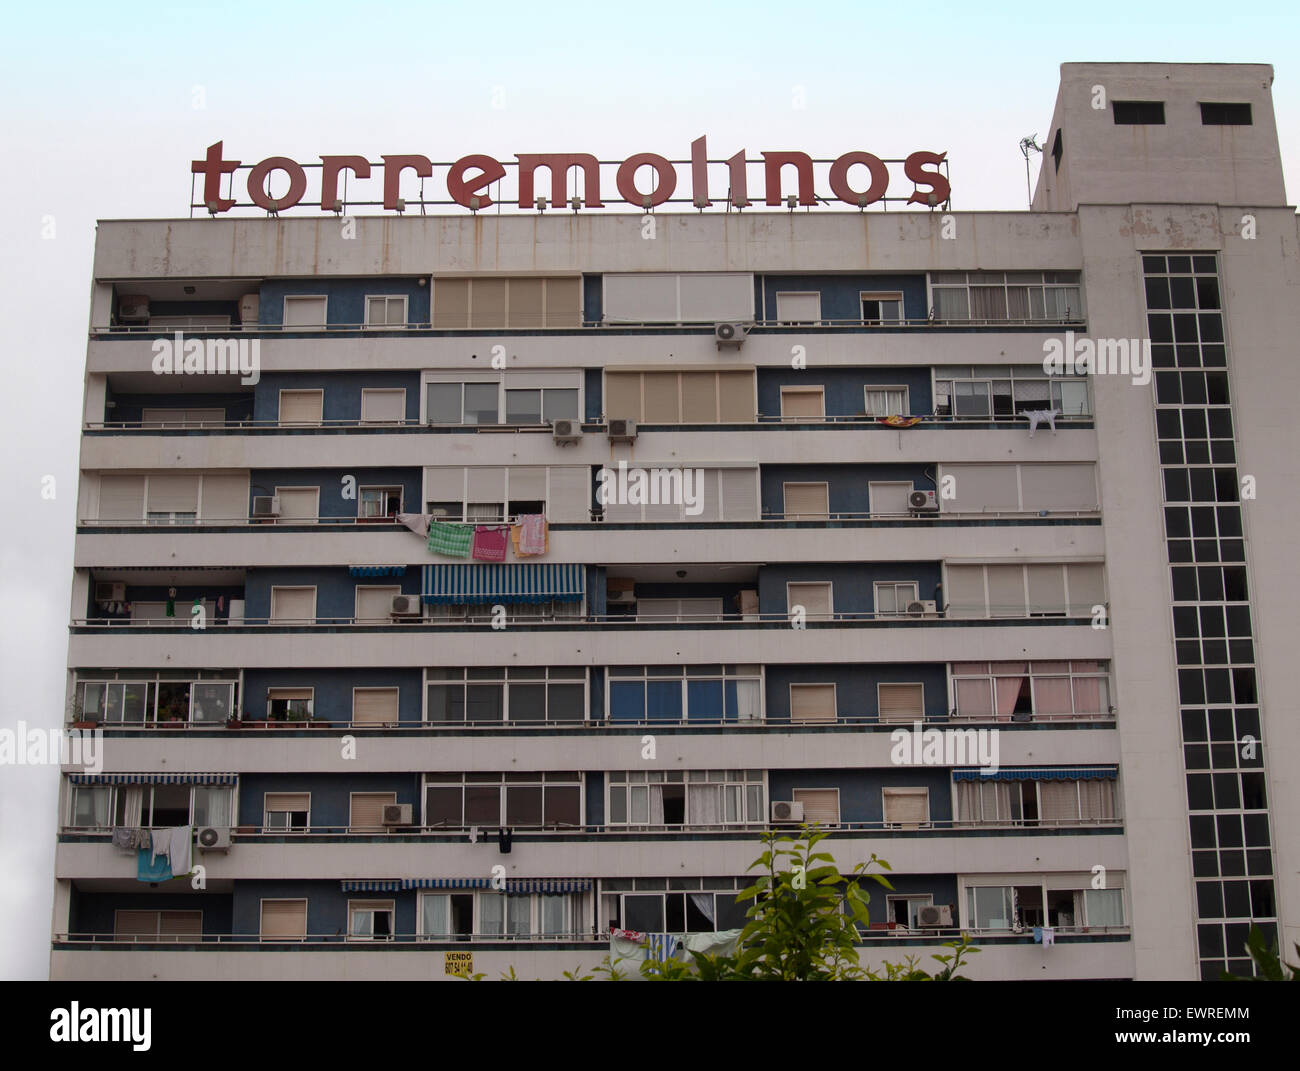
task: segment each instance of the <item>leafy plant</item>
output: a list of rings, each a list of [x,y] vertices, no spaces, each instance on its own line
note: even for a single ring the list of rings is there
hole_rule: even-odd
[[[1221,981],[1300,981],[1300,966],[1285,963],[1280,956],[1279,944],[1275,941],[1270,947],[1262,930],[1257,926],[1252,925],[1248,937],[1246,949],[1256,967],[1256,974],[1250,978],[1233,975],[1226,971],[1221,973]],[[1300,959],[1300,943],[1295,943],[1296,956]]]

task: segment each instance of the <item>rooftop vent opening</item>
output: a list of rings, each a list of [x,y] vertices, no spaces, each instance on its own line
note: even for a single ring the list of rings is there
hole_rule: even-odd
[[[1251,103],[1200,102],[1202,125],[1240,125],[1247,126],[1253,124]]]
[[[1165,125],[1164,101],[1121,101],[1115,100],[1113,104],[1113,117],[1115,125]]]

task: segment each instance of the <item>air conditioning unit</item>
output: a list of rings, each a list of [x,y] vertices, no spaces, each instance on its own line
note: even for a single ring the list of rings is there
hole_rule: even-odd
[[[244,330],[257,325],[259,321],[260,305],[260,299],[257,293],[242,295],[239,301],[239,316]]]
[[[724,345],[739,348],[752,327],[751,324],[740,322],[720,322],[715,324],[715,338],[718,348],[722,348]]]
[[[952,905],[926,905],[919,908],[918,913],[918,926],[929,928],[949,928],[953,926]]]
[[[612,442],[625,442],[629,443],[635,441],[637,434],[636,421],[628,419],[609,419],[607,429],[608,438]]]
[[[912,617],[916,617],[937,616],[937,602],[934,600],[914,600],[909,602],[906,608],[906,615]]]
[[[126,584],[122,582],[96,582],[94,602],[98,603],[126,601]]]
[[[231,829],[227,827],[203,827],[198,830],[197,841],[199,848],[205,851],[229,851],[231,847]]]
[[[773,823],[801,823],[804,819],[804,806],[802,802],[780,801],[772,801],[771,806],[771,819]]]
[[[391,599],[390,611],[392,616],[399,617],[412,617],[421,615],[421,605],[419,596],[413,595],[393,595]]]
[[[621,605],[634,604],[637,600],[633,589],[618,591],[608,591],[606,601],[607,605]]]
[[[412,804],[391,804],[383,806],[382,823],[386,826],[412,825]]]
[[[150,317],[149,297],[136,295],[128,296],[123,295],[119,299],[117,318],[119,322],[147,322]]]
[[[932,490],[913,490],[908,497],[908,507],[913,512],[918,513],[939,512],[939,505],[936,492]]]
[[[581,440],[583,433],[579,420],[574,419],[557,419],[552,422],[553,439],[558,444],[575,443]]]
[[[253,518],[278,518],[280,514],[280,501],[278,496],[253,496]]]

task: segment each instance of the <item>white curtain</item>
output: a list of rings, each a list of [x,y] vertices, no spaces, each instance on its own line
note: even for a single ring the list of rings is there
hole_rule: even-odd
[[[760,682],[756,680],[737,680],[736,685],[737,715],[739,721],[758,721],[761,716],[761,695]]]
[[[208,825],[218,827],[228,827],[232,825],[232,790],[224,787],[198,787],[195,793],[195,814],[196,824]]]
[[[1122,890],[1118,889],[1095,890],[1089,889],[1084,891],[1087,922],[1089,927],[1097,927],[1101,926],[1118,927],[1123,925],[1123,911]]]
[[[664,826],[663,785],[648,785],[649,813],[648,824],[652,826]]]
[[[124,790],[119,788],[118,792],[123,794],[119,810],[121,815],[122,825],[130,827],[139,827],[142,823],[142,806],[143,794],[141,786],[131,786]]]
[[[481,894],[479,898],[479,924],[477,933],[487,935],[499,935],[503,933],[505,898],[502,894]]]
[[[723,823],[722,802],[722,785],[689,785],[687,793],[688,822],[692,825],[717,825]]]
[[[689,893],[691,902],[712,924],[716,925],[714,894],[710,893]]]
[[[445,936],[450,933],[449,916],[449,896],[444,894],[426,894],[423,898],[422,925],[422,934],[426,936]]]

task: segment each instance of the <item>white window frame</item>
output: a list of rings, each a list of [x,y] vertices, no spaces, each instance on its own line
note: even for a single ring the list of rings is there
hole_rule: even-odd
[[[392,484],[372,485],[357,487],[358,495],[357,499],[358,517],[369,520],[387,518],[390,514],[367,515],[362,512],[365,492],[389,492],[396,490],[398,494],[398,508],[396,512],[400,513],[404,511],[405,504],[404,495],[405,489],[402,485]]]
[[[309,897],[261,897],[259,901],[259,941],[286,942],[305,942],[309,937]],[[300,903],[304,905],[304,936],[283,937],[266,936],[261,933],[264,918],[264,906],[266,902],[287,903]]]
[[[285,834],[305,834],[311,830],[311,791],[288,790],[290,791],[265,792],[263,800],[263,810],[262,831],[266,833]],[[269,814],[281,814],[290,815],[300,812],[292,811],[271,811],[266,808],[266,797],[277,795],[292,795],[306,795],[308,804],[305,825],[300,829],[295,829],[291,824],[281,828],[269,825]]]
[[[912,601],[919,601],[919,581],[875,581],[873,585],[873,604],[875,608],[875,616],[879,617],[886,616],[891,617],[906,616],[906,604]],[[895,604],[895,609],[891,611],[881,609],[880,591],[886,588],[893,589]],[[904,600],[898,600],[897,595],[898,588],[910,588],[912,592],[911,598]]]
[[[908,933],[918,931],[922,928],[911,923],[916,913],[912,905],[917,907],[934,906],[934,898],[932,893],[922,894],[886,894],[886,916],[887,928],[901,930]],[[898,924],[894,922],[892,907],[899,902],[907,903],[908,924]]]
[[[881,792],[882,808],[882,822],[885,829],[929,828],[933,823],[930,801],[930,792],[928,786],[882,786]],[[891,795],[896,796],[908,795],[913,796],[919,795],[924,797],[926,809],[926,821],[917,824],[892,821],[885,817],[886,811],[886,802]]]
[[[810,290],[806,291],[776,291],[774,295],[777,323],[784,326],[818,326],[822,324],[821,305],[822,294],[820,290]],[[817,314],[815,318],[810,320],[799,320],[782,318],[780,310],[781,301],[782,297],[805,298],[817,298]]]
[[[366,403],[366,396],[372,394],[400,394],[402,399],[401,406],[402,417],[400,423],[405,425],[406,399],[406,387],[370,387],[361,389],[361,407],[358,415],[359,423],[363,425],[390,425],[394,422],[365,417]]]
[[[897,415],[907,416],[911,413],[910,390],[906,384],[879,384],[869,383],[864,385],[864,416],[876,418]],[[902,392],[902,402],[900,410],[896,413],[872,413],[869,397],[872,392]]]
[[[782,421],[805,421],[819,419],[815,416],[807,416],[787,415],[785,411],[785,401],[787,396],[802,395],[816,395],[821,403],[820,419],[825,420],[825,390],[824,385],[808,386],[784,385],[780,387],[781,417]]]
[[[835,620],[834,591],[834,581],[800,580],[802,581],[786,581],[786,590],[787,616],[793,615],[793,605],[802,605],[802,603],[792,603],[790,589],[792,585],[824,585],[827,590],[827,601],[828,609],[825,616],[810,614],[806,614],[806,620]]]
[[[829,495],[829,481],[783,481],[782,486],[782,519],[787,520],[795,519],[800,520],[822,520],[831,518]],[[826,492],[826,511],[825,516],[810,514],[790,514],[786,507],[787,487],[823,487]]]
[[[318,618],[318,589],[316,585],[272,585],[269,609],[271,622],[275,623],[279,620],[275,616],[275,593],[282,590],[287,591],[312,591],[313,615],[308,624],[314,624]],[[295,621],[296,624],[302,624],[302,621]]]
[[[295,492],[315,492],[315,504],[312,518],[294,518],[276,517],[274,522],[288,524],[299,524],[320,523],[320,493],[321,489],[318,485],[300,486],[277,485],[273,488],[275,496],[279,497],[282,491]]]
[[[364,298],[364,328],[369,329],[403,329],[409,326],[409,300],[408,295],[379,293],[381,294],[366,294]],[[397,325],[386,321],[382,324],[372,322],[370,318],[370,306],[371,300],[385,300],[385,313],[387,317],[390,302],[401,301],[401,321]]]
[[[353,726],[360,724],[355,721],[357,692],[396,692],[398,706],[392,721],[383,723],[380,727],[389,728],[396,728],[400,720],[400,707],[401,693],[400,686],[393,685],[385,686],[354,686],[352,690],[352,706],[350,718],[350,722]],[[362,727],[375,727],[375,723],[360,723]]]
[[[324,330],[328,322],[328,294],[287,294],[283,296],[281,330],[302,331]],[[318,325],[288,325],[288,309],[290,301],[299,301],[301,300],[319,301],[323,303],[323,322]]]
[[[308,704],[308,717],[304,721],[309,721],[314,715],[314,686],[303,687],[287,686],[268,686],[266,701],[266,716],[269,721],[271,714],[271,706],[274,699],[272,692],[297,691],[311,692],[311,696],[306,700]],[[301,700],[282,700],[289,702],[301,702]]]
[[[323,400],[324,388],[281,388],[277,395],[277,426],[310,427],[320,426],[324,423]],[[286,423],[281,420],[281,414],[283,410],[283,397],[285,393],[296,394],[315,394],[320,396],[321,402],[321,415],[319,423],[315,422],[292,422]]]
[[[877,291],[861,290],[858,297],[858,309],[860,322],[868,326],[884,326],[894,324],[902,324],[904,320],[904,294],[900,291]],[[894,319],[868,319],[863,308],[863,303],[867,301],[885,302],[894,301],[898,303],[898,317]]]
[[[350,942],[363,942],[394,941],[396,936],[396,921],[395,900],[360,900],[348,899],[348,923],[346,940]],[[385,936],[374,936],[372,923],[372,932],[368,935],[354,933],[355,917],[357,912],[375,914],[385,912],[389,913],[389,933]]]

